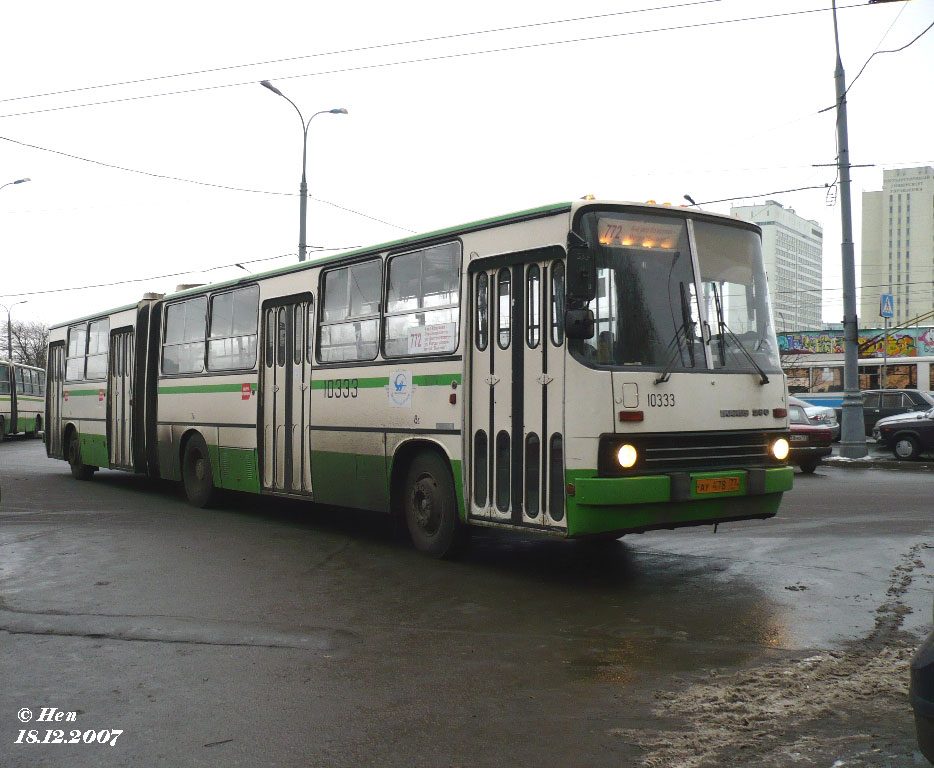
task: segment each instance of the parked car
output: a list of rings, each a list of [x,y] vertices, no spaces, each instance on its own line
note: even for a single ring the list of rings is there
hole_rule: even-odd
[[[897,459],[908,460],[916,459],[922,453],[934,450],[934,408],[921,413],[913,412],[882,418],[874,426],[873,435],[879,443],[891,450]]]
[[[861,392],[863,399],[863,411],[866,435],[870,436],[877,421],[882,418],[906,413],[926,411],[934,407],[934,397],[929,392],[915,389],[885,389],[883,390],[865,390]]]
[[[827,406],[815,405],[800,399],[793,396],[788,396],[788,404],[802,407],[806,414],[810,423],[819,426],[825,426],[831,430],[831,436],[833,442],[839,440],[841,428],[834,408]]]
[[[934,632],[931,632],[916,651],[911,661],[910,670],[909,700],[914,713],[917,744],[929,762],[934,763]]]
[[[825,426],[818,426],[811,423],[804,409],[800,406],[790,404],[788,410],[790,423],[789,452],[788,460],[790,464],[799,466],[803,472],[809,474],[815,471],[820,462],[821,458],[832,453],[831,440],[831,430]]]

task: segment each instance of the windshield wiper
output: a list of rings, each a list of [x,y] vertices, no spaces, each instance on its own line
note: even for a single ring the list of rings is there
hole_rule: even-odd
[[[682,333],[686,343],[692,369],[695,365],[695,345],[694,322],[691,318],[690,305],[687,297],[684,283],[679,283],[680,289],[682,323],[676,330],[674,338],[669,343],[666,352],[677,342],[677,349],[673,350],[665,367],[662,372],[655,380],[655,384],[666,382],[670,379],[671,372],[676,361],[684,359],[681,344]]]
[[[718,328],[719,334],[718,343],[722,365],[726,366],[724,330],[741,351],[748,361],[754,366],[760,377],[760,384],[763,385],[769,383],[769,378],[742,343],[726,324],[723,315],[723,310],[716,282],[713,286],[715,305],[717,314]]]

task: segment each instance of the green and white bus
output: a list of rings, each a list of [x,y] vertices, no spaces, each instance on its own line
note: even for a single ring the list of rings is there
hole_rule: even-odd
[[[756,225],[684,208],[585,200],[549,206],[481,221],[219,284],[194,287],[52,327],[49,348],[48,454],[69,461],[75,477],[88,479],[99,466],[181,481],[190,502],[204,507],[221,488],[397,514],[404,519],[416,547],[438,557],[452,551],[472,524],[580,538],[617,537],[626,533],[774,516],[794,470],[785,463],[788,432],[785,392]]]
[[[14,362],[0,360],[0,439],[21,432],[32,438],[42,429],[42,420],[45,409],[46,372],[39,368]]]

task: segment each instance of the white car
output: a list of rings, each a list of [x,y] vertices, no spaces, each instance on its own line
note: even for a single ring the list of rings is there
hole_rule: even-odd
[[[788,405],[796,405],[803,408],[808,418],[809,423],[820,426],[824,426],[830,429],[833,442],[839,440],[840,436],[841,428],[837,418],[836,411],[831,407],[816,405],[807,402],[793,396],[788,396]]]

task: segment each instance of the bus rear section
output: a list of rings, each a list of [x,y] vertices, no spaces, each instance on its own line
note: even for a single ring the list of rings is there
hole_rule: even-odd
[[[155,299],[145,298],[141,303],[50,328],[47,368],[48,376],[48,395],[46,407],[47,438],[46,443],[47,456],[67,460],[75,477],[87,480],[100,467],[146,473],[154,462],[147,454],[147,414],[154,413],[151,398],[147,397],[149,314]]]

